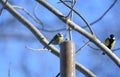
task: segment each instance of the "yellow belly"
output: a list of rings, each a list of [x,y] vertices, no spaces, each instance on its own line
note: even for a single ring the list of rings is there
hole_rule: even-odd
[[[63,37],[61,37],[57,38],[54,42],[53,40],[52,44],[58,44],[62,42],[63,41]]]
[[[116,41],[114,40],[110,45],[110,43],[109,39],[107,39],[105,40],[105,44],[108,48],[112,49],[115,45]]]
[[[115,46],[116,42],[115,40],[111,45],[111,49]]]

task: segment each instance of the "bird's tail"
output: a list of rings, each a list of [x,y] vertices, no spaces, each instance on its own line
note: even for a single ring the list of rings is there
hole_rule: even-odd
[[[49,42],[47,45],[43,47],[43,49],[47,48],[50,44]]]

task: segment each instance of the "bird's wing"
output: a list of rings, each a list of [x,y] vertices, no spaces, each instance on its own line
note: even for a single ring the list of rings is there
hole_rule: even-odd
[[[55,35],[51,41],[45,46],[44,45],[44,49],[48,47],[52,42],[53,44],[53,42],[57,37],[57,35]]]
[[[116,41],[114,40],[111,46],[112,49],[115,45]]]
[[[50,43],[54,44],[55,40],[56,42],[58,37],[56,34],[50,42]]]
[[[59,40],[59,36],[57,35],[55,35],[53,39],[52,38],[51,43],[55,45],[56,44],[58,44]]]
[[[110,42],[108,37],[105,41],[105,45],[107,46],[111,43]]]

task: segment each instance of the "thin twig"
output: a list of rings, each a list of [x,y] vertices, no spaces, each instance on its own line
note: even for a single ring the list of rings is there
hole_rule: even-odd
[[[73,3],[71,2],[73,1],[68,1],[70,0],[66,1],[68,0],[64,1],[65,2]],[[56,3],[60,3],[62,2],[58,2]]]
[[[43,24],[43,22],[41,22],[41,20],[37,17],[36,12],[38,5],[37,1],[35,7],[34,5],[34,9],[33,13],[35,17],[40,23],[42,26]],[[44,27],[45,26],[43,26],[43,27]]]
[[[54,30],[50,30],[43,28],[45,29],[37,28],[40,30],[46,32],[56,32],[68,30],[65,28],[63,28]]]
[[[66,32],[67,30],[69,34],[69,39],[72,40],[72,28],[69,27],[67,23],[66,21]],[[70,11],[66,17],[70,17],[70,20],[72,20],[73,16],[73,12],[71,9]],[[70,2],[71,4],[71,5],[72,10],[74,6],[76,2],[76,0],[71,0],[73,1],[63,1],[66,2]],[[60,3],[62,2],[57,2]],[[67,36],[67,32],[66,33]]]
[[[76,54],[80,51],[87,46],[89,46],[87,45],[91,42],[89,41],[87,42],[80,48],[76,51]]]
[[[48,49],[39,48],[39,49],[28,47],[30,46],[26,46],[24,47],[32,51],[43,51],[47,50],[48,52]]]
[[[60,0],[63,4],[74,12],[80,17],[82,18],[82,19],[86,24],[90,30],[91,34],[94,35],[94,33],[92,29],[88,23],[82,15],[75,10],[73,9],[62,0]]]
[[[8,1],[9,0],[6,0],[4,4],[3,5],[3,6],[0,10],[0,15],[1,15],[4,8],[5,8],[6,4]]]
[[[26,11],[28,10],[20,6],[13,6],[14,8],[23,10],[27,15],[28,15],[35,21],[39,24],[43,26],[43,23],[39,20],[35,18],[37,17],[35,17],[31,14],[29,13],[31,12]]]
[[[72,28],[71,27],[67,28],[69,29],[69,39],[72,40]],[[73,16],[73,11],[71,10],[68,15],[69,16],[70,14],[70,19],[72,22]],[[75,4],[75,0],[72,0],[71,7],[73,9]]]
[[[72,10],[74,7],[76,3],[76,0],[72,0],[71,4],[72,2],[71,8],[72,8],[66,17],[69,17],[70,15],[73,11]],[[71,17],[70,16],[70,18],[71,18]]]
[[[116,48],[116,49],[111,50],[114,52],[120,50],[120,48]]]
[[[8,77],[11,77],[11,62],[9,63],[8,72]]]
[[[91,26],[96,23],[100,21],[112,8],[116,3],[117,1],[118,0],[114,0],[114,1],[106,11],[96,20],[89,24],[91,25]],[[85,26],[81,28],[86,28],[88,26]]]
[[[101,50],[101,49],[93,47],[90,45],[88,45],[89,47],[93,49],[99,51],[97,50]]]

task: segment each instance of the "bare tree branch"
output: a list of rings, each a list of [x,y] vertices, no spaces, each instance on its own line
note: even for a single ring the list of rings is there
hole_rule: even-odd
[[[62,0],[60,0],[62,3],[74,12],[80,17],[82,18],[82,19],[88,27],[91,33],[94,35],[94,33],[91,27],[90,26],[90,25],[84,17],[79,13],[68,5]]]
[[[73,16],[69,14],[73,13],[72,9],[73,9],[76,3],[76,0],[72,0],[71,2],[71,6],[72,10],[71,8],[70,11],[66,17]],[[64,2],[66,2],[65,0]],[[70,17],[70,19],[71,19],[71,18]]]
[[[69,25],[68,32],[69,30],[69,39],[72,40],[72,29]],[[71,22],[73,18],[73,12],[72,9],[68,15],[69,17],[70,15],[70,17]],[[75,4],[74,0],[72,0],[71,7],[73,9]],[[68,25],[68,24],[67,23],[67,25]]]
[[[36,12],[38,3],[36,3],[35,7],[34,5],[34,9],[33,13],[35,17],[40,23],[42,26],[43,24],[43,22],[41,22],[41,20],[37,17]],[[45,26],[43,26],[43,27],[44,27]]]
[[[80,48],[76,51],[76,54],[84,48],[91,42],[89,41],[87,42]]]
[[[101,49],[93,47],[94,46],[88,45],[89,47],[95,50],[100,51]],[[115,49],[110,50],[114,52],[120,50],[120,48],[115,48],[117,49]]]
[[[114,0],[114,1],[110,6],[99,18],[94,21],[90,23],[90,27],[91,26],[98,22],[102,19],[103,19],[103,18],[112,8],[116,3],[118,0]],[[52,30],[44,30],[46,29],[42,30],[48,32],[53,32],[62,31],[66,29],[64,28],[60,28],[62,29]],[[84,26],[81,28],[87,28],[89,26]],[[71,1],[63,1],[66,2],[70,2],[71,4]],[[62,2],[57,2],[60,3]]]
[[[28,12],[26,9],[20,6],[14,6],[16,5],[12,6],[17,9],[21,9],[22,10],[28,15],[35,21],[39,24],[43,26],[43,25],[42,21],[41,21]]]
[[[119,68],[120,66],[120,59],[113,53],[112,52],[109,48],[104,45],[101,41],[91,34],[89,33],[85,30],[73,22],[69,19],[68,19],[58,10],[51,5],[47,2],[43,0],[35,0],[37,1],[45,7],[52,12],[60,19],[65,23],[67,22],[70,27],[78,32],[87,38],[92,42],[95,44],[105,52],[116,64],[116,66],[117,64]]]
[[[98,22],[110,11],[115,4],[116,4],[117,0],[114,0],[114,1],[106,11],[96,20],[90,23],[90,25],[92,25]],[[87,28],[87,26],[83,26],[85,27],[81,27],[83,28]]]
[[[8,1],[9,0],[6,0],[4,4],[3,5],[3,6],[0,10],[0,15],[1,15],[4,8],[5,8],[6,4]]]
[[[40,42],[41,43],[44,45],[47,45],[48,43],[48,41],[36,27],[30,22],[26,19],[24,18],[26,17],[24,17],[18,12],[14,9],[10,3],[7,3],[6,5],[6,9],[15,17],[29,29],[35,36]],[[87,76],[92,77],[96,77],[92,72],[83,66],[81,65],[77,62],[76,63],[76,68],[81,72]],[[49,46],[50,50],[51,48],[51,53],[52,53],[57,56],[59,57],[60,53],[59,54],[59,50],[52,46]],[[4,5],[5,0],[1,0]]]

